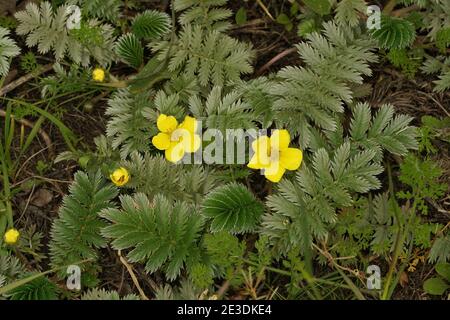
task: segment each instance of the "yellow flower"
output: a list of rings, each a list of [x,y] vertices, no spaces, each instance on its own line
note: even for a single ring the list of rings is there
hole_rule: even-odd
[[[157,120],[157,126],[160,132],[152,138],[152,143],[157,149],[165,151],[165,156],[168,161],[175,163],[179,161],[184,157],[185,153],[192,153],[197,151],[201,144],[200,136],[195,133],[198,125],[196,119],[187,115],[181,124],[179,124],[174,116],[168,116],[162,113]]]
[[[110,177],[111,181],[117,186],[122,186],[126,184],[129,181],[130,177],[129,173],[128,172],[125,168],[121,167],[117,169],[110,175]]]
[[[99,68],[95,68],[92,73],[92,79],[95,81],[99,82],[103,82],[105,78],[105,71],[103,69]]]
[[[13,245],[16,243],[20,235],[19,231],[17,229],[11,228],[4,234],[4,240],[6,244]]]
[[[271,137],[263,136],[255,140],[252,144],[252,148],[255,153],[249,162],[247,166],[253,169],[262,169],[264,174],[267,179],[275,183],[280,181],[286,170],[295,170],[299,168],[301,164],[303,156],[302,151],[296,148],[289,148],[290,140],[290,136],[288,130],[274,130],[274,131]]]

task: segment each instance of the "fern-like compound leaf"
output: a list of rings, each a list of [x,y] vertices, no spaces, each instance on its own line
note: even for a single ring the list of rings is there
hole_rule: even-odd
[[[138,193],[133,196],[121,196],[121,209],[106,209],[100,214],[111,223],[102,229],[102,235],[112,239],[112,245],[116,250],[132,249],[128,254],[128,259],[132,262],[141,262],[145,264],[146,271],[151,272],[162,269],[169,280],[174,280],[179,274],[193,251],[198,251],[197,244],[199,233],[203,225],[203,218],[183,202],[171,202],[161,195],[157,195],[152,202],[142,193]]]
[[[409,125],[414,118],[404,115],[398,115],[394,116],[394,109],[392,105],[385,105],[381,106],[376,115],[372,118],[369,105],[360,103],[356,105],[353,111],[353,118],[351,124],[351,134],[352,140],[362,146],[366,149],[377,150],[377,158],[381,160],[382,150],[384,149],[394,154],[401,155],[405,155],[410,150],[415,150],[418,148],[416,128]]]
[[[221,86],[225,84],[229,81],[235,81],[239,80],[241,75],[248,74],[254,70],[251,65],[254,55],[250,45],[238,41],[216,30],[210,31],[203,30],[198,26],[193,26],[187,25],[183,29],[176,44],[171,47],[168,41],[159,42],[153,45],[153,50],[158,52],[158,57],[160,61],[165,61],[169,49],[171,49],[170,53],[169,70],[177,75],[184,74],[189,78],[198,77],[199,82],[202,86],[206,86],[210,83]]]
[[[10,300],[57,300],[59,290],[57,286],[46,277],[42,276],[35,279],[27,283],[15,288],[8,292],[7,296],[8,296]],[[29,273],[25,273],[25,277],[34,275]]]
[[[179,19],[179,23],[183,25],[196,25],[202,28],[223,32],[230,28],[231,24],[228,20],[233,14],[232,10],[222,7],[227,4],[228,0],[209,0],[205,1],[187,0],[173,0],[173,6],[176,11],[181,13]]]
[[[102,289],[97,288],[93,288],[86,292],[81,296],[81,300],[139,300],[138,296],[134,294],[130,294],[125,296],[121,298],[118,292],[116,291],[109,291],[102,288]]]
[[[255,128],[256,126],[254,121],[257,116],[252,108],[252,106],[241,99],[241,94],[237,91],[232,91],[225,95],[223,95],[223,88],[219,86],[215,86],[209,93],[205,102],[197,95],[191,96],[189,100],[189,107],[193,115],[198,119],[204,121],[204,126],[208,128],[213,128],[219,130],[225,135],[227,129],[244,129]]]
[[[338,2],[336,9],[336,21],[341,25],[348,25],[353,27],[359,24],[360,18],[360,13],[366,13],[367,5],[364,0],[342,0]]]
[[[434,91],[438,92],[442,92],[446,90],[450,89],[450,71],[446,71],[448,72],[445,72],[440,75],[438,80],[434,81],[434,82],[436,85],[434,89]]]
[[[307,35],[307,41],[297,45],[299,53],[306,65],[300,67],[291,66],[283,68],[278,74],[279,81],[274,83],[270,91],[275,98],[273,106],[276,121],[279,126],[288,128],[292,135],[299,134],[301,148],[308,147],[313,136],[312,131],[316,126],[324,130],[333,131],[337,129],[336,115],[344,111],[344,103],[350,103],[353,99],[352,85],[361,84],[363,80],[363,75],[371,75],[369,63],[377,60],[372,51],[372,42],[357,35],[348,27],[338,27],[334,22],[324,23],[324,31],[322,35],[316,32]]]
[[[52,225],[50,247],[51,265],[55,267],[59,267],[77,263],[85,259],[91,259],[95,260],[98,256],[97,249],[105,246],[107,242],[100,234],[100,228],[107,224],[98,215],[102,209],[113,207],[112,200],[117,194],[117,189],[111,184],[106,184],[100,173],[90,176],[82,172],[75,173],[74,181],[69,190],[69,195],[65,196],[63,200],[63,204],[59,211],[59,216]],[[65,276],[65,270],[61,273]],[[85,265],[79,266],[83,268]]]
[[[143,193],[151,200],[158,194],[164,195],[168,200],[172,201],[176,199],[180,199],[188,203],[200,203],[206,193],[216,185],[216,179],[213,171],[205,168],[199,165],[187,166],[176,165],[167,161],[161,155],[154,156],[147,153],[141,154],[136,152],[131,154],[130,160],[123,163],[133,177],[128,185],[137,192]]]
[[[120,17],[121,9],[123,5],[123,1],[119,0],[70,0],[65,2],[69,4],[77,4],[81,6],[82,11],[86,12],[88,16],[93,17],[100,19],[106,19],[112,22]]]
[[[19,55],[20,51],[19,47],[16,45],[15,41],[9,38],[9,30],[0,26],[0,76],[4,77],[8,73],[10,66],[11,59],[16,56]]]
[[[107,126],[106,132],[107,136],[112,138],[112,148],[120,150],[121,158],[126,159],[132,153],[138,151],[143,151],[147,150],[149,144],[148,140],[152,133],[149,119],[146,117],[147,111],[152,105],[150,98],[150,92],[144,92],[137,94],[133,94],[127,89],[122,89],[115,93],[111,99],[109,99],[106,114],[110,117]],[[154,130],[156,134],[156,128]]]
[[[64,5],[60,6],[54,11],[52,6],[49,2],[45,1],[38,6],[34,3],[29,3],[24,10],[18,12],[14,15],[19,22],[16,31],[18,35],[27,35],[26,41],[27,47],[32,47],[37,46],[38,51],[43,54],[53,50],[56,61],[60,60],[67,55],[77,64],[88,66],[92,57],[100,64],[104,66],[108,64],[114,59],[113,48],[114,37],[112,26],[105,24],[101,24],[96,20],[91,20],[81,24],[79,29],[70,29],[67,23],[70,11],[68,5]]]

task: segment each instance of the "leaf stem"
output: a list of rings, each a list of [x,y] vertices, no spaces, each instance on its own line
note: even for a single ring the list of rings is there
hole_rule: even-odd
[[[390,0],[383,9],[383,11],[382,12],[387,15],[389,15],[393,10],[397,3],[397,0]]]
[[[0,296],[12,290],[28,283],[38,278],[48,274],[53,273],[57,271],[68,267],[70,265],[64,265],[64,266],[53,268],[44,272],[39,273],[16,281],[8,284],[0,288]],[[72,264],[77,265],[82,264],[90,261],[94,259],[88,259],[82,260],[80,261]]]

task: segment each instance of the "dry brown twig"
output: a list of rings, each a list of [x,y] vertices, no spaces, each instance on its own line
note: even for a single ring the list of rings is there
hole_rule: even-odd
[[[336,260],[344,260],[354,258],[354,256],[342,257],[336,258],[331,255],[326,248],[321,248],[315,244],[313,242],[313,247],[317,250],[328,260],[330,264],[344,271],[346,271],[352,274],[362,281],[364,277],[363,273],[358,270],[354,270],[343,266],[337,263]]]
[[[20,78],[13,81],[7,85],[0,89],[0,96],[2,96],[13,90],[18,87],[32,79],[36,77],[53,69],[53,63],[51,63],[41,67],[40,69],[34,72],[29,73],[25,75]]]
[[[141,287],[135,274],[133,270],[133,268],[121,254],[121,252],[122,251],[118,250],[118,255],[121,262],[126,268],[134,284],[139,292],[140,295],[143,300],[149,300],[149,299],[145,294]]]
[[[442,104],[436,99],[431,95],[425,92],[418,91],[418,93],[422,94],[426,96],[434,102],[449,118],[450,116],[450,112],[446,110]]]
[[[256,74],[256,75],[260,75],[266,70],[270,68],[270,66],[271,66],[279,60],[283,58],[288,55],[297,51],[297,48],[289,48],[278,54],[274,57],[257,71]]]

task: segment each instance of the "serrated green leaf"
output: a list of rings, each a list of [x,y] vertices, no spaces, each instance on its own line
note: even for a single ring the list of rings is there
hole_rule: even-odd
[[[263,206],[254,196],[249,190],[242,185],[235,183],[231,183],[214,190],[208,194],[202,204],[202,214],[212,219],[211,229],[214,233],[223,230],[234,233],[241,233],[253,230],[258,222],[264,210]]]

